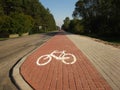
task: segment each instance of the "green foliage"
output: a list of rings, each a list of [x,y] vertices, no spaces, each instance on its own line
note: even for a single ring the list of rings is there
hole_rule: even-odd
[[[67,31],[69,31],[69,27],[70,21],[69,17],[66,17],[64,21],[64,25],[63,23],[62,28],[63,29]]]
[[[24,13],[31,15],[35,22],[34,26],[34,30],[33,28],[32,33],[42,32],[51,31],[56,29],[56,24],[54,18],[47,7],[47,9],[43,8],[45,7],[37,0],[24,0],[24,6],[23,4],[24,9]],[[37,27],[42,26],[42,29],[38,30],[40,29]]]
[[[13,22],[11,17],[4,15],[5,16],[0,16],[0,32],[5,33],[10,32],[14,33],[15,31],[16,30],[12,30],[12,26]]]
[[[34,22],[31,16],[27,15],[25,15],[22,13],[14,13],[10,15],[12,18],[14,22],[13,24],[15,24],[13,26],[16,31],[17,29],[17,33],[20,35],[23,33],[29,32],[33,27],[34,26]]]
[[[51,31],[56,29],[56,24],[54,18],[50,12],[49,9],[45,9],[43,5],[38,1],[40,0],[0,0],[0,32],[15,33],[19,33],[20,36],[21,34],[26,32],[33,33],[38,33],[42,31],[42,32]],[[40,26],[42,26],[42,29],[37,28]]]
[[[22,33],[29,32],[31,30],[34,24],[33,20],[30,16],[22,14],[18,13],[20,14],[11,14],[11,18],[10,16],[6,16],[6,15],[0,17],[0,32],[5,33],[5,32],[11,34],[19,33],[17,34],[21,35]]]
[[[69,32],[80,34],[84,34],[84,26],[82,25],[82,21],[77,19],[72,19],[74,20],[70,20],[69,23],[68,25],[67,23],[67,30],[63,24],[63,29]],[[64,21],[65,21],[65,20],[64,19]]]
[[[0,15],[3,15],[4,14],[3,9],[3,8],[0,3]]]
[[[74,33],[80,34],[84,34],[84,26],[82,24],[78,23],[76,23],[75,25],[74,23],[73,29]]]
[[[86,33],[96,34],[96,35],[113,36],[118,35],[119,37],[120,33],[120,7],[119,3],[120,5],[120,0],[108,0],[110,1],[106,0],[78,0],[75,5],[75,12],[74,10],[73,15],[75,18],[82,17],[84,28]]]

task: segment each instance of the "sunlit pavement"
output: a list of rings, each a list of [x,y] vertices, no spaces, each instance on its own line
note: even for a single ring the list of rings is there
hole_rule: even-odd
[[[64,33],[65,32],[60,32],[60,33],[52,38],[30,55],[29,55],[21,66],[20,68],[20,72],[22,76],[25,80],[33,89],[38,90],[112,90],[108,83],[107,82],[103,77],[97,70],[89,60],[72,42]]]

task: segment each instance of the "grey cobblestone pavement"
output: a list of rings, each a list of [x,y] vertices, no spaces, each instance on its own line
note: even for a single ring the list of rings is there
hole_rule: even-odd
[[[118,49],[112,46],[103,44],[104,43],[97,42],[93,40],[94,39],[88,37],[75,35],[71,34],[72,35],[68,35],[68,36],[74,43],[87,57],[91,62],[97,69],[106,80],[112,88],[114,90],[120,90],[120,49]]]

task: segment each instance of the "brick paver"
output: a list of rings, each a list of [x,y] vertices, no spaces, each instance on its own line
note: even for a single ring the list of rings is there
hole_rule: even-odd
[[[20,68],[21,74],[26,81],[36,90],[111,90],[111,88],[102,76],[96,69],[88,59],[73,43],[72,43],[62,32],[55,36],[38,49],[33,53],[29,56],[27,58]],[[53,57],[51,62],[47,64],[42,66],[39,66],[36,64],[36,60],[41,56],[47,54],[49,54],[55,50],[57,50],[61,51],[66,50],[66,53],[70,53],[75,55],[77,60],[74,64],[65,64],[61,61],[54,58]],[[58,56],[60,55],[55,54]],[[69,62],[68,60],[67,62]]]

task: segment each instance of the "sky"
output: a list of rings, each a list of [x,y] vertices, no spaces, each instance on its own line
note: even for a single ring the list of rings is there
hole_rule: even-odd
[[[76,4],[77,0],[39,0],[45,8],[49,8],[50,11],[54,17],[55,20],[57,25],[60,26],[63,24],[63,21],[66,17],[70,17],[68,18],[72,19],[72,14],[74,10],[75,6],[75,2]]]

